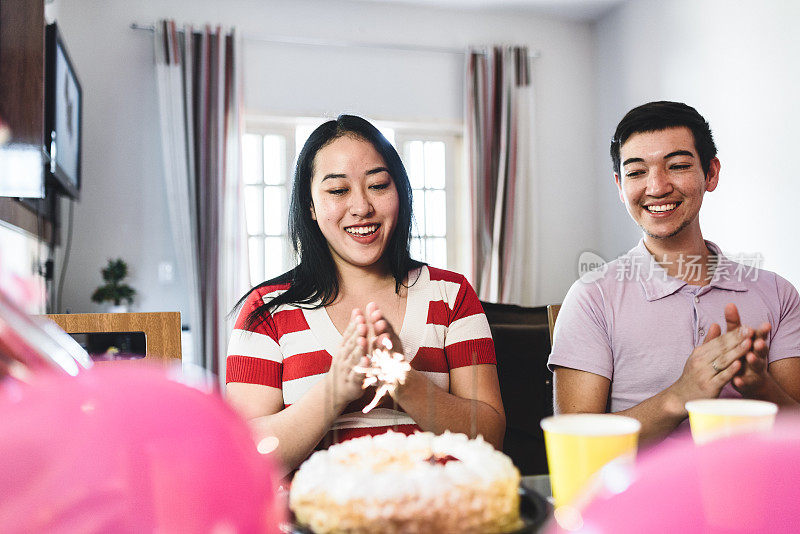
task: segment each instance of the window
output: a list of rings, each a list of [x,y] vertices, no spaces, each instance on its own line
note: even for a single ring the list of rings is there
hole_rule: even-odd
[[[311,132],[326,119],[247,117],[243,144],[243,168],[245,212],[248,243],[250,279],[252,286],[274,277],[290,269],[294,264],[291,244],[288,238],[288,204],[292,183],[292,175],[297,155]],[[373,122],[396,148],[407,170],[413,191],[412,257],[437,267],[452,268],[455,259],[452,235],[454,222],[449,215],[453,213],[456,152],[460,144],[460,130],[456,127],[437,128],[403,124]]]
[[[289,164],[294,160],[294,147],[290,142],[287,133],[275,130],[271,132],[245,133],[243,140],[243,165],[244,201],[251,286],[289,270],[291,262],[291,251],[288,236],[288,201],[291,184],[289,177]]]
[[[413,210],[414,218],[412,230],[411,253],[413,258],[421,259],[434,266],[446,268],[448,264],[447,257],[447,203],[446,146],[444,141],[438,140],[417,139],[413,137],[401,143],[403,161],[409,176],[413,192]]]

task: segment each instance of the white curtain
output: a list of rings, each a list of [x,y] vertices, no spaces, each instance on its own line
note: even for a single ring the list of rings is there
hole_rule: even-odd
[[[234,30],[224,34],[220,27],[197,30],[188,25],[179,31],[174,21],[159,21],[155,29],[155,56],[164,170],[172,233],[181,269],[188,284],[189,316],[183,320],[190,325],[192,362],[218,374],[231,326],[225,317],[237,299],[247,289],[244,263],[243,216],[241,212],[241,72],[239,61],[239,41]]]
[[[533,92],[527,48],[523,46],[495,47],[485,49],[472,48],[468,51],[466,79],[466,134],[471,185],[473,270],[472,275],[479,297],[486,301],[531,305],[535,300],[537,273],[535,186],[532,163],[533,151]]]

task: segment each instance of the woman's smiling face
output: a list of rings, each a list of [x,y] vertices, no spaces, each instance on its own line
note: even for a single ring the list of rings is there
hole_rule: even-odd
[[[337,267],[347,264],[362,267],[372,267],[382,261],[397,223],[399,208],[399,197],[395,184],[384,160],[370,142],[354,136],[345,135],[332,141],[317,152],[314,160],[311,190],[312,201],[311,212],[326,240]]]

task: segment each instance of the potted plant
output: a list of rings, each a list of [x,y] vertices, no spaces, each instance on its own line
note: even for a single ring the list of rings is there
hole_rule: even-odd
[[[132,304],[136,291],[131,287],[121,281],[128,275],[128,267],[124,260],[118,258],[116,259],[109,259],[106,267],[101,269],[102,277],[105,283],[94,291],[91,297],[91,301],[101,304],[106,302],[109,303],[108,311],[114,313],[126,312],[128,305]]]

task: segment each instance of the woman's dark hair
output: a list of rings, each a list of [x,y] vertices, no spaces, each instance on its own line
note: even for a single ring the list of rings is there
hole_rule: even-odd
[[[709,124],[694,108],[683,103],[667,101],[659,101],[645,104],[632,109],[623,118],[618,125],[611,142],[610,151],[614,173],[621,173],[620,150],[629,137],[637,133],[655,132],[675,127],[688,127],[693,134],[695,146],[704,174],[708,174],[711,160],[716,156],[717,151]]]
[[[399,210],[397,224],[387,246],[385,253],[398,293],[410,269],[418,267],[423,263],[411,259],[409,251],[412,219],[412,192],[407,173],[397,152],[376,127],[361,117],[350,115],[340,115],[337,119],[326,122],[313,131],[304,145],[297,159],[289,208],[289,234],[298,262],[297,267],[271,280],[265,281],[252,289],[240,299],[234,310],[241,306],[251,293],[267,285],[290,283],[289,289],[251,312],[246,319],[247,328],[263,319],[272,311],[282,304],[292,304],[315,308],[326,306],[335,300],[339,291],[337,271],[326,240],[311,213],[312,198],[311,189],[315,158],[318,151],[340,137],[349,136],[369,142],[384,159],[399,196]]]

